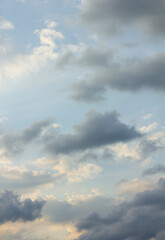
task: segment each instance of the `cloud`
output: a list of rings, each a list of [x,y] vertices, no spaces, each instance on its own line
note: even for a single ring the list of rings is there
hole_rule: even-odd
[[[128,63],[123,61],[123,64],[117,64],[112,67],[110,66],[105,69],[98,71],[88,80],[84,80],[79,82],[72,85],[72,93],[71,98],[78,101],[98,101],[103,99],[105,94],[108,89],[114,89],[119,91],[123,91],[136,92],[145,89],[147,89],[164,93],[165,89],[165,83],[164,79],[165,71],[164,64],[165,66],[165,53],[160,53],[153,56],[144,58],[144,59],[135,62],[133,61]]]
[[[115,154],[118,159],[120,159],[125,158],[132,161],[143,161],[141,166],[145,166],[145,164],[147,164],[151,161],[150,156],[156,152],[158,151],[162,151],[164,149],[165,145],[165,132],[163,131],[158,131],[154,133],[148,133],[147,135],[143,135],[143,137],[138,139],[135,141],[128,143],[118,143],[109,147],[109,151],[113,153],[113,158],[115,158]]]
[[[82,163],[78,164],[78,167],[75,167],[69,163],[67,163],[67,159],[65,160],[61,160],[53,169],[58,171],[58,173],[54,175],[57,176],[63,176],[63,179],[65,179],[69,182],[71,183],[76,182],[81,182],[88,179],[95,177],[96,175],[102,171],[102,169],[101,167],[96,165],[92,163]]]
[[[156,164],[156,165],[147,169],[143,172],[143,176],[152,175],[161,173],[165,173],[165,166],[161,164]]]
[[[96,240],[100,239],[105,240],[109,239],[122,240],[120,239],[126,240],[130,239],[139,240],[150,240],[155,238],[164,232],[165,218],[165,211],[164,207],[165,195],[165,179],[160,179],[158,183],[158,187],[151,191],[149,190],[139,193],[129,202],[125,201],[120,204],[113,207],[106,216],[102,216],[96,212],[83,219],[77,224],[77,228],[79,231],[86,230],[86,233],[82,234],[79,238],[79,240]]]
[[[25,146],[30,143],[34,140],[38,138],[41,134],[44,128],[48,127],[52,123],[51,120],[42,120],[44,121],[37,122],[32,124],[30,127],[23,130],[18,133],[14,134],[10,133],[6,133],[6,134],[0,136],[0,148],[2,149],[2,153],[0,154],[7,156],[11,156],[22,152],[23,151]]]
[[[14,29],[14,24],[11,22],[7,20],[1,16],[0,17],[0,30],[10,30]]]
[[[79,197],[81,198],[71,201],[47,200],[47,201],[43,209],[43,216],[51,222],[58,224],[76,223],[79,220],[83,217],[87,216],[88,214],[98,210],[101,214],[102,212],[106,213],[107,209],[112,205],[112,200],[99,195],[92,194],[92,196],[85,198]]]
[[[86,47],[88,48],[82,48],[84,49],[80,50],[78,57],[77,54],[73,54],[73,51],[69,50],[64,51],[64,52],[56,61],[56,67],[57,69],[61,69],[65,68],[69,66],[74,66],[90,68],[93,67],[91,68],[105,67],[109,65],[109,62],[113,55],[113,54],[112,50],[108,49],[104,49],[94,48],[91,46]]]
[[[136,178],[130,181],[126,180],[119,181],[118,186],[117,185],[118,190],[117,192],[123,197],[124,195],[128,195],[129,196],[134,195],[139,192],[142,192],[146,190],[150,190],[154,188],[155,187],[153,181],[152,183],[145,180],[140,180]]]
[[[54,61],[58,56],[57,52],[56,51],[57,46],[55,42],[58,39],[63,39],[64,37],[62,33],[57,31],[53,28],[55,24],[53,26],[53,22],[48,22],[45,24],[47,24],[46,28],[44,28],[40,30],[35,30],[35,32],[34,33],[38,35],[40,42],[39,46],[35,47],[32,48],[30,52],[26,54],[22,54],[20,53],[16,54],[12,57],[8,58],[9,59],[4,58],[0,67],[0,79],[8,78],[12,79],[22,77],[20,76],[31,74],[29,73],[34,72],[46,65],[49,60],[53,60]]]
[[[45,150],[51,154],[67,154],[72,152],[90,149],[120,142],[126,142],[142,136],[141,134],[136,131],[134,127],[131,127],[121,122],[118,118],[118,114],[115,112],[107,112],[103,114],[92,111],[86,114],[83,122],[78,125],[74,125],[73,127],[75,134],[58,134],[52,139],[47,138],[45,142]]]
[[[161,36],[165,34],[164,24],[165,20],[164,11],[165,13],[165,4],[164,0],[159,0],[155,2],[154,0],[149,0],[145,1],[141,0],[137,1],[138,0],[101,0],[103,1],[97,0],[81,0],[81,11],[78,16],[80,22],[90,28],[90,30],[97,32],[98,34],[102,36],[101,34],[111,36],[118,33],[124,32],[130,28],[130,27],[139,31],[149,36]]]
[[[0,213],[1,211],[0,218],[0,224],[2,224],[9,221],[13,222],[20,221],[20,220],[25,222],[28,221],[33,221],[38,218],[41,217],[41,211],[45,202],[42,200],[37,200],[33,201],[30,199],[25,199],[24,201],[20,201],[20,196],[10,191],[5,191],[0,194]]]
[[[114,161],[114,157],[113,153],[114,153],[111,149],[104,147],[101,148],[96,150],[97,149],[91,150],[92,149],[84,151],[83,152],[82,154],[79,154],[78,158],[80,162],[93,161],[105,161],[112,162]]]
[[[144,116],[143,117],[144,120],[150,119],[153,115],[154,114],[150,113]]]
[[[153,123],[147,126],[140,127],[139,129],[141,133],[148,133],[154,131],[158,126],[157,122],[153,122]]]
[[[51,171],[41,170],[31,170],[26,168],[22,166],[7,166],[5,167],[0,167],[0,188],[3,189],[25,190],[25,188],[27,192],[27,189],[31,189],[48,184],[52,183],[58,180],[58,178],[60,179],[60,177],[57,178],[58,177],[53,177],[52,173],[49,172]]]

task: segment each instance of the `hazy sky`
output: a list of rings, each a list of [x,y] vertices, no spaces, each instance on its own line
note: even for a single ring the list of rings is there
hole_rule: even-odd
[[[165,166],[164,162],[165,144],[165,26],[165,0],[1,0],[0,7],[0,239],[7,240],[165,240]]]

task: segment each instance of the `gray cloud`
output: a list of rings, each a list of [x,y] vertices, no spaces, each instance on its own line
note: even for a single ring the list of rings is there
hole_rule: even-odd
[[[152,175],[159,173],[165,173],[165,166],[161,164],[156,164],[156,165],[152,167],[147,169],[143,172],[143,176]]]
[[[5,191],[0,194],[0,224],[2,224],[9,221],[15,222],[20,220],[25,222],[28,221],[33,221],[38,218],[41,217],[41,211],[43,206],[45,202],[42,200],[39,201],[39,200],[32,201],[31,199],[25,199],[24,201],[20,201],[20,199],[19,195],[12,193],[14,192],[9,191]]]
[[[25,146],[30,143],[34,140],[38,138],[42,132],[43,129],[51,124],[51,121],[49,120],[45,120],[35,123],[33,123],[30,127],[23,130],[18,133],[8,133],[0,136],[0,147],[4,149],[5,151],[5,155],[9,156],[17,154],[23,151]]]
[[[57,59],[56,64],[56,68],[58,69],[62,69],[69,66],[74,65],[74,66],[91,68],[92,67],[105,67],[109,65],[109,62],[113,55],[113,51],[108,49],[97,49],[90,46],[84,49],[83,50],[79,55],[73,54],[74,53],[70,50],[69,50],[65,52]]]
[[[86,217],[90,213],[97,211],[101,214],[103,213],[105,214],[112,204],[114,200],[106,198],[102,196],[94,196],[90,198],[83,201],[84,200],[79,200],[75,203],[73,204],[69,202],[65,201],[52,200],[48,200],[43,209],[43,215],[52,222],[62,224],[67,223],[71,223],[69,222],[75,223],[81,219],[82,217]]]
[[[141,158],[145,158],[149,156],[149,155],[153,153],[159,149],[160,149],[160,146],[158,145],[159,141],[159,138],[157,141],[145,140],[141,141],[138,147],[139,147],[138,151],[141,157]]]
[[[145,0],[147,1],[141,0],[97,0],[84,0],[82,4],[82,10],[78,17],[81,23],[84,24],[92,30],[105,35],[112,35],[126,31],[130,27],[135,28],[139,30],[148,35],[157,37],[165,34],[164,24],[165,20],[165,0]]]
[[[79,82],[72,85],[72,94],[70,97],[71,99],[82,102],[99,102],[105,100],[105,96],[104,96],[107,90],[107,88],[106,84],[102,83],[101,85],[97,80],[95,84],[95,80],[91,80],[93,81],[79,81]]]
[[[65,154],[70,153],[76,151],[84,150],[116,143],[119,142],[125,142],[143,136],[136,131],[134,127],[131,127],[121,122],[118,118],[118,114],[115,112],[107,112],[103,114],[92,111],[86,114],[83,122],[78,125],[73,126],[75,133],[73,134],[59,134],[54,137],[54,139],[51,138],[50,141],[46,138],[45,148],[49,153],[54,154]]]
[[[80,155],[79,160],[80,162],[91,161],[104,161],[113,162],[114,160],[114,153],[113,151],[106,148],[102,148],[102,151],[101,152],[94,150],[88,150],[82,153],[84,154]]]
[[[86,230],[86,232],[80,236],[79,240],[112,240],[110,239],[117,240],[151,240],[151,238],[162,239],[159,238],[164,231],[165,221],[165,179],[160,179],[157,188],[152,191],[146,191],[139,193],[134,197],[132,201],[128,202],[124,202],[116,206],[114,206],[106,217],[104,217],[97,213],[93,213],[86,218],[81,220],[77,225],[77,228],[79,231]]]
[[[106,91],[109,89],[115,89],[119,91],[126,91],[135,92],[144,89],[150,89],[155,91],[164,92],[165,90],[165,83],[164,79],[165,71],[165,55],[164,53],[158,54],[152,57],[148,57],[141,60],[135,62],[133,61],[122,65],[118,64],[95,73],[95,75],[89,80],[84,80],[72,85],[72,93],[71,98],[78,101],[98,101],[103,99]]]

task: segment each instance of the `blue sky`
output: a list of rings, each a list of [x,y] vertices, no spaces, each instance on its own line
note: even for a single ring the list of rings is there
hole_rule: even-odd
[[[165,212],[164,205],[165,167],[164,163],[165,131],[164,93],[165,89],[165,50],[164,39],[165,35],[164,24],[165,0],[60,0],[1,0],[0,14],[0,151],[0,237],[4,240],[105,240],[164,240]]]

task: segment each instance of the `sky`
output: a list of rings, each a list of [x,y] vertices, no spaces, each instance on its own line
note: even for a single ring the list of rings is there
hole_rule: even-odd
[[[165,34],[165,0],[20,0],[1,0],[0,9],[0,238],[4,240],[165,240],[165,168],[164,159],[165,151],[165,113],[164,109],[165,101],[165,46],[164,42]]]

